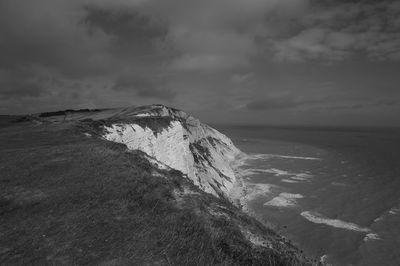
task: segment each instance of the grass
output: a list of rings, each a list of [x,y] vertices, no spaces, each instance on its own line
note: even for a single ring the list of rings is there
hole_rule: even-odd
[[[98,109],[80,109],[76,110],[68,109],[67,110],[51,112],[47,112],[41,113],[38,116],[43,118],[48,117],[62,115],[66,115],[70,113],[81,113],[94,112],[98,112],[102,110]]]
[[[86,129],[91,132],[95,134],[101,133],[105,133],[104,125],[105,126],[109,127],[113,125],[117,125],[125,123],[137,124],[143,128],[148,128],[152,130],[156,136],[162,132],[170,127],[173,119],[169,117],[136,117],[132,119],[124,119],[124,120],[117,118],[113,118],[105,120],[98,120],[86,119],[82,120],[79,126]]]
[[[306,265],[306,261],[297,250],[273,232],[240,211],[224,199],[218,199],[197,189],[177,171],[156,170],[139,152],[130,152],[122,145],[83,135],[84,123],[69,122],[54,124],[33,125],[27,121],[0,127],[0,264],[35,265]],[[241,232],[243,227],[272,241],[274,248],[270,249],[251,244]],[[185,195],[184,188],[194,192]],[[209,209],[222,214],[214,216]]]

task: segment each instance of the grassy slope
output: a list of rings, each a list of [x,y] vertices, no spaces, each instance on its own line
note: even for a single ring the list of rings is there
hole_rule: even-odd
[[[156,171],[140,153],[127,152],[124,146],[93,138],[85,137],[73,123],[33,125],[25,122],[0,127],[0,264],[29,264],[44,265],[49,264],[72,265],[217,265],[302,265],[294,249],[282,244],[281,238],[241,212],[226,201],[215,198],[200,191],[183,178],[178,171]],[[274,244],[276,251],[253,245],[241,234],[240,225],[247,230],[263,236]],[[183,196],[183,189],[194,192]],[[210,215],[210,210],[222,214]]]

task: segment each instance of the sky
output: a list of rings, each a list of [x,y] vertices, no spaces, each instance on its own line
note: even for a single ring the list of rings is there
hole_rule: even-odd
[[[182,109],[209,123],[287,125],[400,126],[400,1],[392,0],[188,0],[0,0],[0,114],[23,114],[68,109],[121,107],[159,103]]]

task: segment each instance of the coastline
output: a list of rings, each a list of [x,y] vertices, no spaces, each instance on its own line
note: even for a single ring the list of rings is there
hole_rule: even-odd
[[[235,163],[231,164],[235,174],[236,180],[228,194],[228,197],[231,202],[245,213],[262,223],[265,227],[274,228],[274,225],[262,218],[253,210],[249,207],[249,202],[254,199],[261,195],[264,195],[268,193],[272,193],[270,189],[276,186],[269,184],[257,184],[249,183],[244,180],[246,176],[252,172],[242,168],[248,160],[254,159],[254,156],[242,152],[240,157],[235,159]],[[331,264],[327,262],[328,257],[327,254],[321,254],[323,255],[313,257],[318,261],[318,265],[325,266],[330,266]],[[273,230],[278,234],[284,239],[288,239],[285,236]],[[301,246],[295,245],[299,250],[303,250]],[[315,256],[312,254],[307,254],[310,256]]]
[[[235,174],[236,180],[228,194],[228,197],[232,204],[237,207],[245,213],[255,219],[261,223],[265,226],[271,229],[277,234],[284,239],[290,241],[287,237],[278,232],[274,229],[274,225],[268,221],[264,219],[253,210],[249,207],[249,202],[262,195],[265,195],[273,192],[270,190],[276,186],[269,184],[259,184],[249,183],[244,178],[253,172],[249,171],[243,168],[247,163],[248,160],[254,159],[254,155],[250,155],[242,152],[231,166]],[[324,266],[328,266],[332,265],[327,262],[327,255],[323,254],[322,256],[316,256],[315,255],[314,259],[318,260],[318,265]],[[296,248],[302,252],[302,247],[296,244]],[[314,256],[313,254],[308,254],[310,257]]]
[[[257,197],[261,194],[269,193],[273,185],[267,184],[251,184],[245,181],[245,178],[247,174],[247,171],[241,167],[247,164],[247,161],[252,159],[254,156],[242,152],[231,166],[234,171],[236,180],[231,189],[228,193],[228,197],[233,204],[238,207],[247,214],[257,219],[257,214],[252,210],[250,208],[248,203]]]
[[[277,225],[277,230],[291,240],[310,257],[316,257],[327,264],[343,263],[347,262],[362,265],[371,261],[379,265],[386,265],[390,256],[397,259],[399,254],[396,249],[399,231],[396,225],[400,220],[399,203],[397,195],[399,182],[397,168],[387,170],[387,165],[398,165],[399,151],[397,147],[399,136],[395,132],[343,131],[337,139],[338,131],[296,130],[238,128],[223,128],[238,146],[247,156],[237,163],[238,167],[235,169],[236,183],[230,194],[231,199],[240,203],[242,210],[267,226],[269,220]],[[252,187],[254,183],[271,183],[271,194],[266,191],[258,200],[248,200],[257,188]],[[298,205],[282,206],[292,202]],[[291,198],[300,196],[304,198]]]
[[[231,166],[234,172],[235,176],[235,181],[233,184],[232,188],[229,190],[228,195],[229,200],[236,206],[238,207],[246,213],[250,214],[249,211],[247,203],[245,199],[246,195],[248,194],[246,190],[247,190],[247,188],[244,183],[243,177],[244,176],[240,174],[241,168],[242,166],[246,164],[246,160],[250,159],[249,158],[249,155],[243,152],[242,152],[232,161]]]

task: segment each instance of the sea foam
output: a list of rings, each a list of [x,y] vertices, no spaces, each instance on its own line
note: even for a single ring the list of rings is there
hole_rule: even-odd
[[[368,228],[362,227],[354,223],[348,222],[343,221],[338,219],[331,219],[327,218],[320,214],[316,212],[309,211],[305,211],[301,213],[302,216],[311,222],[319,224],[323,224],[338,228],[354,231],[361,232],[369,232],[372,231]]]
[[[363,242],[366,242],[372,240],[382,240],[378,234],[373,233],[370,233],[366,234],[366,235],[363,240],[365,241]]]
[[[392,207],[389,211],[389,214],[396,215],[394,214],[399,214],[400,212],[400,208],[393,207],[393,209]]]
[[[237,170],[237,172],[240,176],[244,177],[263,173],[273,174],[274,176],[281,177],[287,177],[290,179],[294,180],[293,184],[297,181],[307,181],[313,177],[312,175],[305,173],[293,173],[288,171],[275,168],[264,169],[256,168],[250,168],[246,169],[241,169]]]
[[[263,204],[266,206],[282,207],[286,207],[293,206],[297,204],[296,199],[302,198],[304,197],[300,194],[294,194],[283,192],[284,193],[280,193],[279,196],[275,197],[271,200]]]
[[[262,160],[266,160],[272,158],[293,159],[308,160],[323,160],[320,158],[315,157],[299,156],[284,155],[278,154],[253,154],[249,156],[252,158],[250,159]]]
[[[280,180],[283,182],[288,183],[298,183],[301,181],[291,179],[287,179],[285,178]]]

